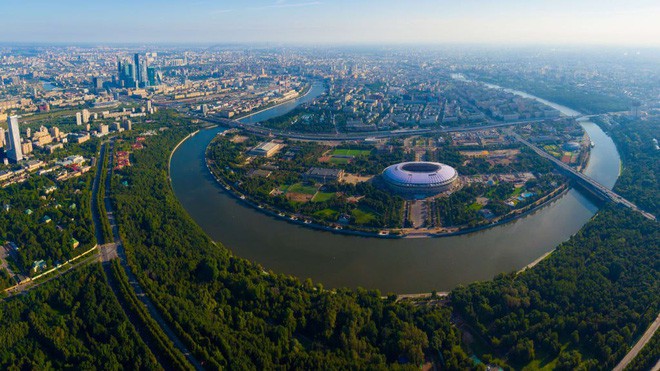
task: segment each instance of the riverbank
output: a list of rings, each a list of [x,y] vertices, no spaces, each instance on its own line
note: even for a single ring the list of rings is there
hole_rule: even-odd
[[[344,229],[344,227],[339,225],[335,226],[325,225],[313,222],[307,216],[293,214],[280,210],[268,208],[261,204],[249,199],[239,192],[235,190],[221,178],[214,173],[209,165],[207,159],[206,164],[209,173],[226,193],[237,200],[240,203],[270,217],[293,224],[313,229],[326,231],[339,234],[350,235],[365,237],[394,238],[401,238],[406,236],[391,233],[383,234],[376,232],[364,231],[352,229]]]
[[[213,143],[213,139],[206,147],[204,156],[207,169],[211,175],[227,194],[238,200],[242,205],[250,207],[259,212],[279,220],[313,229],[328,231],[334,233],[366,237],[385,238],[389,239],[396,238],[429,238],[457,236],[481,231],[515,221],[551,203],[566,193],[569,188],[567,184],[563,184],[538,200],[524,207],[497,218],[490,223],[470,228],[457,227],[416,229],[410,228],[384,228],[360,229],[348,224],[332,223],[323,224],[315,220],[313,216],[294,213],[286,210],[278,209],[267,203],[260,203],[235,189],[231,184],[214,172],[210,164],[212,161],[209,157],[209,149]],[[443,230],[451,230],[443,233]]]
[[[264,213],[257,207],[248,207],[239,199],[222,190],[206,166],[204,152],[209,143],[221,129],[217,128],[210,130],[203,130],[183,143],[172,157],[171,166],[172,185],[181,204],[211,238],[229,247],[234,254],[258,262],[268,269],[304,278],[308,277],[329,287],[363,287],[398,293],[445,291],[470,282],[487,280],[500,273],[520,270],[578,232],[597,212],[598,207],[574,188],[568,189],[544,207],[531,211],[511,222],[476,232],[439,238],[355,238],[361,236],[300,227],[305,224],[285,223]],[[596,144],[585,173],[609,187],[613,185],[619,171],[619,159],[613,142],[595,124],[587,123],[583,126]],[[283,113],[281,108],[261,114],[263,120]]]
[[[167,167],[168,165],[168,169],[170,169],[172,157],[176,151],[179,147],[181,145],[188,139],[192,137],[202,130],[200,129],[197,130],[191,133],[179,141],[170,153],[168,160]],[[169,171],[168,172],[168,178],[171,184],[172,179],[171,179]],[[206,128],[204,130],[214,128],[216,126],[210,126]]]
[[[242,115],[238,115],[233,119],[239,121],[243,119],[251,117],[258,114],[275,108],[299,99],[301,99],[308,95],[311,91],[313,83],[309,83],[311,84],[306,85],[299,95],[285,100],[281,102],[274,104],[270,104],[263,107],[259,108],[259,110]]]

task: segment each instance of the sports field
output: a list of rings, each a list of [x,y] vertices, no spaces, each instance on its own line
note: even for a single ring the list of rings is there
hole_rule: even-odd
[[[332,155],[335,156],[353,156],[357,157],[362,156],[368,156],[371,152],[370,150],[348,149],[342,149],[341,148],[333,150]]]

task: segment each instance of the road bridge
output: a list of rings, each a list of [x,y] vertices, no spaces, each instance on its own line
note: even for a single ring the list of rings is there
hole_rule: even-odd
[[[289,132],[267,128],[253,124],[243,123],[237,120],[222,118],[211,116],[192,116],[200,120],[221,125],[230,128],[240,128],[252,133],[265,136],[274,136],[300,140],[315,141],[334,141],[357,140],[363,140],[367,138],[388,138],[402,136],[430,134],[487,130],[496,128],[530,124],[543,122],[545,120],[531,120],[491,123],[484,125],[480,125],[449,128],[428,128],[403,130],[377,131],[354,133],[337,133],[333,134],[311,133],[303,133]]]
[[[611,201],[629,208],[639,213],[648,219],[656,221],[655,216],[641,209],[634,204],[598,182],[557,159],[537,146],[526,140],[516,133],[511,131],[510,134],[514,136],[517,140],[524,144],[541,156],[549,160],[558,168],[581,186],[602,199]]]
[[[313,134],[291,133],[268,129],[250,124],[241,123],[240,121],[214,117],[197,117],[200,119],[227,127],[238,127],[257,134],[266,135],[273,135],[295,139],[323,141],[332,140],[360,140],[370,137],[386,138],[407,135],[417,135],[433,133],[443,133],[485,130],[540,122],[544,120],[535,120],[499,123],[485,125],[456,128],[422,129],[364,133],[356,134],[325,134]],[[581,186],[601,199],[611,201],[629,208],[639,213],[648,219],[656,221],[655,216],[641,209],[631,202],[589,177],[567,165],[509,129],[509,134],[514,136],[517,140],[529,147],[541,156],[549,160]]]

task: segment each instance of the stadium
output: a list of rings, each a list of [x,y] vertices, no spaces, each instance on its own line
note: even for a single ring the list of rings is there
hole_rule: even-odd
[[[382,178],[389,189],[405,197],[420,198],[430,197],[437,194],[455,189],[458,183],[458,173],[453,167],[437,162],[423,162],[407,162],[395,164],[388,167],[382,172]]]

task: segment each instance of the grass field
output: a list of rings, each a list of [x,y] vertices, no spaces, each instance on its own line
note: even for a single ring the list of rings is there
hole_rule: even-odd
[[[332,155],[339,156],[368,156],[371,152],[372,151],[368,150],[346,149],[335,149],[332,153]]]
[[[483,206],[477,202],[474,203],[468,206],[468,210],[479,211]]]
[[[322,202],[327,201],[333,198],[334,198],[335,194],[333,191],[333,193],[327,192],[317,192],[314,196],[311,201],[314,202]]]
[[[358,208],[353,210],[352,210],[351,214],[355,219],[355,223],[358,224],[366,224],[376,219],[376,217],[373,213]]]
[[[322,219],[329,220],[333,221],[337,219],[339,212],[335,210],[327,208],[326,209],[320,210],[314,213],[313,215]]]
[[[335,164],[340,164],[340,165],[344,164],[348,164],[350,161],[350,159],[344,158],[336,158],[334,157],[329,160],[329,162]]]
[[[307,186],[302,183],[295,183],[287,188],[287,192],[294,193],[299,193],[303,194],[314,195],[317,191],[317,187],[313,186]]]

